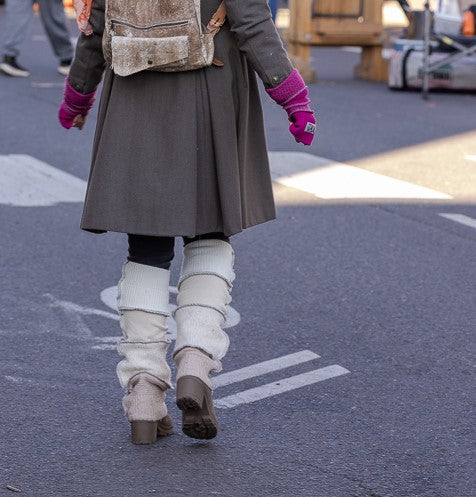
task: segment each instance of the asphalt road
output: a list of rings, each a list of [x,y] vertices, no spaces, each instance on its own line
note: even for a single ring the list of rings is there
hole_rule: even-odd
[[[428,103],[416,93],[389,92],[385,85],[352,80],[352,67],[358,55],[330,48],[315,53],[320,82],[310,88],[321,122],[319,139],[309,150],[297,145],[288,134],[285,116],[271,101],[263,99],[271,152],[303,152],[355,166],[359,172],[371,172],[447,194],[447,198],[323,198],[277,181],[275,188],[279,220],[248,230],[233,239],[238,261],[233,306],[242,318],[228,330],[232,345],[223,365],[226,372],[308,350],[321,357],[218,388],[215,397],[222,399],[272,382],[280,387],[311,371],[336,371],[338,365],[342,374],[252,402],[219,409],[220,431],[217,439],[203,444],[181,435],[172,391],[166,399],[177,427],[176,434],[149,447],[134,446],[128,441],[129,428],[121,413],[121,393],[114,374],[117,357],[112,344],[120,331],[103,291],[117,284],[126,251],[126,237],[116,234],[96,236],[79,231],[80,202],[63,202],[48,206],[0,205],[0,352],[0,496],[14,495],[9,485],[32,497],[228,496],[297,497],[470,497],[474,494],[474,334],[476,327],[476,229],[470,223],[476,220],[476,131],[475,95],[434,94]],[[55,61],[38,22],[21,60],[33,73],[29,79],[0,78],[0,155],[25,154],[86,181],[96,107],[82,132],[62,130],[54,119],[62,91],[62,78],[55,73]],[[299,170],[302,156],[287,156],[288,168]],[[466,216],[467,225],[441,215]],[[173,264],[173,282],[177,279],[180,257]],[[0,181],[0,196],[12,183]]]

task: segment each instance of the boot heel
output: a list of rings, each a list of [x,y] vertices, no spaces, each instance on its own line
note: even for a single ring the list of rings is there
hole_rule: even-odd
[[[132,443],[137,444],[149,444],[153,443],[157,441],[158,431],[158,421],[131,421],[131,435]]]
[[[202,408],[204,401],[204,385],[202,381],[196,377],[192,376],[184,376],[179,378],[177,382],[176,403],[180,410],[191,410],[196,411]]]

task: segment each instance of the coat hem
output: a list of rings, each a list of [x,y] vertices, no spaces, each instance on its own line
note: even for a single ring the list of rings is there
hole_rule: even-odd
[[[240,229],[236,228],[233,228],[229,230],[217,230],[216,227],[211,229],[201,230],[195,233],[185,232],[176,232],[174,233],[158,231],[151,232],[147,231],[131,229],[132,230],[114,227],[94,228],[81,225],[81,230],[95,234],[102,234],[110,232],[131,234],[147,236],[168,237],[185,237],[192,238],[196,236],[212,233],[222,232],[225,236],[229,237],[240,233],[244,230],[276,219],[276,216],[273,216],[250,222],[243,225]]]

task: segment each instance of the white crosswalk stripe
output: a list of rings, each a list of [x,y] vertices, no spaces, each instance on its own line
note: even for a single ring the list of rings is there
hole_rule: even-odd
[[[258,376],[290,367],[319,358],[318,355],[308,350],[298,352],[263,362],[250,366],[246,367],[217,376],[212,379],[214,388],[225,386],[233,383],[243,381]]]
[[[335,377],[350,373],[348,370],[338,365],[332,365],[269,383],[216,399],[215,404],[217,408],[227,409],[261,400],[296,389],[311,385]],[[305,350],[259,363],[220,375],[212,379],[214,389],[264,375],[320,358],[320,356],[309,350]]]
[[[216,407],[226,409],[236,407],[239,405],[251,403],[307,386],[332,378],[350,373],[348,370],[338,365],[334,365],[322,368],[267,384],[218,399],[215,402]]]
[[[0,174],[2,179],[0,187],[0,204],[23,207],[46,206],[52,206],[62,202],[83,202],[86,189],[86,182],[70,174],[28,155],[0,155]]]
[[[462,214],[446,213],[440,213],[439,215],[447,219],[464,225],[476,229],[476,219],[470,217]]]
[[[353,166],[332,161],[328,159],[304,153],[278,152],[271,152],[269,156],[273,178],[276,182],[314,195],[320,198],[329,200],[334,199],[430,199],[447,200],[453,198],[444,193],[397,179],[392,178]]]
[[[323,199],[432,199],[447,200],[453,198],[447,194],[424,187],[310,154],[289,152],[269,152],[272,176],[276,182],[314,195]],[[87,184],[83,180],[28,155],[0,155],[0,172],[2,176],[2,182],[0,186],[0,204],[16,206],[51,206],[63,202],[83,202]]]

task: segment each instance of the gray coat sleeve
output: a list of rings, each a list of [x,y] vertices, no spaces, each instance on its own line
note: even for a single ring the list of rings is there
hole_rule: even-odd
[[[239,47],[266,86],[271,87],[278,85],[290,74],[293,68],[272,19],[267,0],[225,0],[228,21],[232,32],[235,34]]]
[[[93,34],[86,36],[83,32],[80,36],[77,43],[75,56],[70,69],[69,80],[72,86],[79,92],[84,94],[92,92],[97,87],[101,80],[105,69],[105,60],[103,56],[102,45],[102,38],[105,25],[104,11],[105,7],[105,0],[93,0],[93,4],[89,21],[93,29]]]

